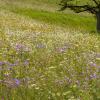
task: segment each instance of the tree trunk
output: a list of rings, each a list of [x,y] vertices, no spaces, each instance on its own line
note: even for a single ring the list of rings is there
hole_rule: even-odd
[[[97,32],[100,33],[100,11],[96,14],[97,20]]]

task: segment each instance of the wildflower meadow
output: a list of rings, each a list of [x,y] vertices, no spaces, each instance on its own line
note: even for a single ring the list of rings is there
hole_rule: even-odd
[[[83,31],[83,27],[78,30],[73,26],[72,25],[73,29],[70,27],[65,28],[55,24],[49,24],[49,22],[45,22],[38,20],[12,12],[8,9],[7,11],[5,1],[0,0],[1,4],[0,9],[0,100],[100,100],[100,35],[96,33],[89,33],[89,31]],[[18,3],[18,4],[16,3],[17,6],[21,4]],[[26,2],[27,6],[29,5]],[[50,4],[52,5],[52,1]],[[28,2],[30,1],[25,0]]]

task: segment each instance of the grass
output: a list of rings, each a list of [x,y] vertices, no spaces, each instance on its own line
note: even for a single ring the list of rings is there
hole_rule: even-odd
[[[51,24],[56,25],[63,27],[71,27],[73,29],[78,29],[86,31],[95,31],[95,29],[94,25],[96,24],[94,18],[89,16],[90,17],[86,16],[83,16],[70,14],[69,16],[69,14],[55,13],[44,11],[40,11],[29,9],[16,9],[14,10],[13,8],[12,12],[26,16],[30,17],[30,18],[38,20],[44,22]]]
[[[10,11],[15,13],[18,14],[28,17],[29,17],[36,20],[43,22],[45,22],[49,24],[53,24],[54,27],[54,25],[66,28],[70,28],[71,26],[72,30],[79,30],[85,32],[95,32],[96,30],[96,22],[94,17],[93,16],[83,15],[77,15],[71,12],[68,13],[68,14],[56,11],[58,9],[54,10],[56,9],[52,9],[57,12],[46,11],[47,8],[42,9],[43,5],[41,8],[38,8],[38,5],[39,4],[36,4],[37,6],[36,8],[22,7],[20,6],[24,4],[20,3],[19,5],[20,5],[19,7],[17,3],[13,4],[14,3],[10,4],[9,3],[7,4],[5,5],[7,6],[3,6],[5,9],[10,10]],[[54,4],[56,4],[57,1],[56,0],[54,1],[56,2],[52,1],[53,2],[45,0],[42,3],[41,1],[41,0],[36,2],[38,3],[41,2],[40,3],[41,6],[41,3],[48,4],[49,4],[50,7],[52,3]],[[37,1],[32,0],[34,1],[30,1],[30,2],[34,3]],[[24,1],[27,2],[28,2],[28,1]],[[52,2],[50,3],[48,2]]]
[[[12,9],[8,9],[2,8],[0,15],[0,99],[3,100],[41,100],[99,100],[100,98],[100,41],[100,36],[97,34],[89,34],[89,29],[93,28],[92,24],[94,25],[90,20],[94,18],[88,17],[65,14],[63,15],[59,13],[54,13],[52,12],[21,8]],[[76,28],[80,26],[82,28],[81,24],[83,25],[84,33],[86,26],[82,24],[79,20],[88,24],[89,25],[91,24],[87,30],[88,32],[84,34],[80,32]],[[72,31],[73,27],[77,30]],[[64,21],[68,22],[68,28],[66,23]],[[72,25],[76,23],[76,27]],[[87,23],[91,22],[90,24]]]

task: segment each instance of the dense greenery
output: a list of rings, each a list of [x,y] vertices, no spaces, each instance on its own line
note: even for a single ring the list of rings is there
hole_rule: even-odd
[[[93,31],[94,27],[95,21],[91,15],[79,15],[77,16],[72,14],[66,13],[68,12],[62,14],[59,12],[48,11],[43,9],[42,10],[37,8],[31,7],[30,2],[35,2],[35,0],[25,0],[24,5],[21,7],[23,0],[17,0],[11,4],[9,2],[12,0],[8,0],[8,4],[6,1],[0,1],[0,59],[0,100],[99,100],[100,98],[100,93],[99,95],[100,87],[100,36],[94,33],[90,35],[89,31]],[[50,5],[44,0],[43,5],[45,5],[45,3],[50,6],[53,5],[53,2],[50,1]],[[80,22],[80,21],[84,21],[85,25]],[[68,25],[65,23],[68,22]],[[37,0],[37,2],[41,0]],[[54,6],[56,3],[54,2]]]
[[[68,11],[67,12],[69,13],[65,14],[67,13],[64,13],[57,11],[59,8],[59,6],[57,9],[57,6],[55,10],[54,6],[51,12],[51,9],[49,12],[48,8],[50,9],[49,7],[51,6],[52,8],[51,3],[47,3],[47,5],[45,5],[45,4],[47,0],[45,0],[42,2],[38,2],[36,3],[34,2],[36,2],[37,1],[31,0],[33,1],[29,1],[32,2],[32,6],[31,8],[30,3],[29,4],[30,8],[26,6],[22,5],[24,4],[17,1],[17,3],[14,2],[16,1],[12,2],[12,4],[8,2],[9,3],[5,3],[5,7],[4,5],[0,8],[3,8],[11,11],[15,13],[30,17],[31,18],[44,22],[48,23],[49,24],[58,25],[56,26],[71,28],[69,27],[73,28],[70,30],[79,30],[85,32],[90,31],[88,32],[92,32],[96,31],[95,25],[96,23],[95,18],[93,18],[93,16],[85,14],[84,13],[82,17],[82,13],[81,15],[76,15],[75,13]],[[54,2],[55,6],[56,6],[56,3],[55,2],[56,2],[58,1],[54,0],[56,1]],[[39,7],[38,7],[39,3],[40,3],[40,9]],[[34,8],[33,4],[34,6],[34,3],[35,3],[35,6]],[[28,1],[26,0],[26,4]],[[42,3],[44,3],[44,7],[43,4],[41,4]],[[23,0],[19,0],[21,1]],[[42,8],[41,6],[42,5]],[[55,11],[57,12],[54,12]]]
[[[97,27],[96,25],[97,31],[99,34],[100,32],[100,0],[86,0],[82,2],[80,1],[82,0],[61,0],[61,6],[62,4],[61,10],[66,10],[64,9],[68,8],[76,12],[76,13],[87,12],[94,14],[96,18],[97,22]]]

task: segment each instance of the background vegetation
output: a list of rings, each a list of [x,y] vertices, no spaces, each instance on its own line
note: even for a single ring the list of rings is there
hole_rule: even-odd
[[[59,8],[58,4],[60,0],[4,0],[0,0],[0,99],[3,100],[43,100],[99,100],[100,98],[100,41],[100,37],[95,31],[95,19],[93,16],[86,13],[82,13],[77,15],[71,11],[67,10],[65,12],[61,12],[57,11]]]

